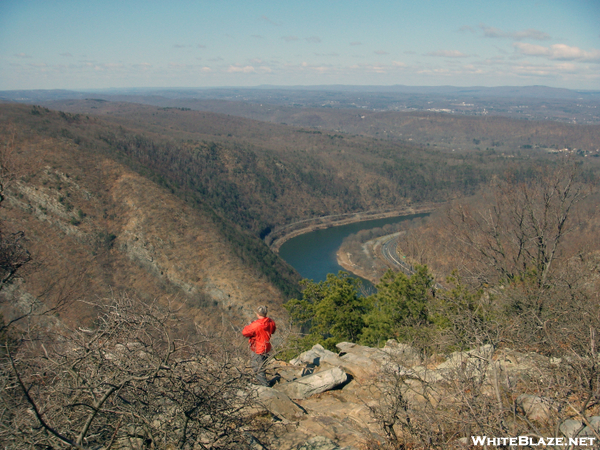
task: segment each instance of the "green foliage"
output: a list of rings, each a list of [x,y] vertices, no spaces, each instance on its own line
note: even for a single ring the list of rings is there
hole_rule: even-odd
[[[400,272],[396,273],[388,270],[377,286],[378,293],[368,298],[372,304],[370,312],[364,319],[366,325],[361,336],[361,343],[366,345],[377,346],[392,338],[403,340],[414,337],[415,331],[427,327],[431,322],[428,306],[432,297],[433,280],[426,266],[416,266],[415,273],[410,277]]]
[[[364,326],[364,317],[369,308],[368,301],[359,295],[360,280],[350,276],[347,272],[340,271],[338,275],[328,274],[326,280],[318,283],[305,279],[301,283],[304,287],[302,300],[292,299],[284,305],[289,312],[293,323],[300,326],[307,334],[300,341],[302,349],[306,349],[317,343],[321,343],[326,348],[334,350],[337,343],[345,341],[357,342]]]
[[[462,350],[472,347],[474,342],[480,345],[495,343],[494,335],[500,318],[497,313],[492,295],[489,291],[484,295],[484,290],[474,290],[465,284],[455,272],[446,281],[450,287],[436,300],[431,319],[437,329],[445,335],[445,351],[451,351]]]
[[[430,336],[434,321],[430,314],[429,306],[433,298],[432,294],[433,280],[426,266],[417,266],[415,274],[409,277],[401,273],[387,272],[377,287],[378,292],[367,298],[359,296],[361,281],[344,272],[337,275],[329,274],[326,280],[318,283],[307,280],[300,282],[304,286],[302,300],[292,299],[284,305],[289,312],[293,324],[298,325],[304,335],[295,342],[300,352],[307,349],[318,343],[333,351],[337,343],[345,341],[358,342],[367,345],[381,345],[391,338],[403,341],[410,341]]]

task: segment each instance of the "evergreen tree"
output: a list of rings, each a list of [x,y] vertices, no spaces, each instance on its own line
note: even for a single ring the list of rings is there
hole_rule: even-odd
[[[371,304],[370,312],[364,317],[365,327],[361,335],[360,342],[367,345],[382,345],[387,339],[394,338],[403,340],[412,336],[417,329],[424,327],[430,323],[428,305],[432,295],[433,280],[426,266],[416,266],[415,273],[410,277],[400,272],[387,271],[377,286],[378,293],[368,298]]]

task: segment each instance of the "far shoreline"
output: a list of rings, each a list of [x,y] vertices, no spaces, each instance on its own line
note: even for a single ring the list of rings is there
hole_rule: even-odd
[[[439,207],[441,203],[431,203],[413,207],[407,207],[399,210],[387,211],[375,211],[334,215],[308,219],[291,224],[273,232],[276,234],[283,233],[282,235],[274,239],[269,245],[272,251],[278,253],[280,248],[284,243],[293,238],[303,234],[322,229],[354,223],[393,217],[400,217],[431,212]],[[307,225],[300,228],[294,229],[294,227],[302,223],[307,223]],[[291,228],[290,232],[283,232],[287,228]],[[346,266],[340,263],[340,266],[346,268]]]

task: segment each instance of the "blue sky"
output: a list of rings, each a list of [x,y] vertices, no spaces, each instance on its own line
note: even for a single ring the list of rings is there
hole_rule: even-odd
[[[0,90],[23,89],[83,89],[121,87],[182,87],[343,84],[368,85],[449,85],[462,86],[543,85],[576,89],[600,89],[600,0],[368,0],[238,1],[146,0],[0,0]]]

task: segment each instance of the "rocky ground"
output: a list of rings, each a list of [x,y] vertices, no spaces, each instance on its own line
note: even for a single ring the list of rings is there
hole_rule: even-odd
[[[273,360],[268,369],[273,387],[256,387],[259,399],[264,408],[262,413],[269,412],[276,423],[272,440],[273,448],[285,450],[300,449],[304,450],[367,449],[380,448],[385,441],[385,434],[373,413],[389,407],[390,379],[401,381],[401,389],[395,393],[403,397],[410,411],[412,405],[430,405],[435,409],[447,402],[449,412],[454,405],[470,403],[468,399],[461,399],[454,388],[460,381],[466,386],[480,386],[481,396],[489,398],[492,405],[500,395],[505,396],[505,387],[509,388],[516,416],[540,429],[558,419],[556,436],[569,437],[597,436],[600,425],[600,416],[587,418],[588,423],[574,417],[557,419],[559,406],[554,400],[533,394],[526,389],[527,380],[536,379],[544,372],[562,364],[560,360],[551,359],[535,353],[522,353],[509,349],[495,350],[490,346],[484,346],[465,352],[458,352],[426,359],[412,347],[389,340],[383,348],[377,349],[350,343],[338,343],[339,353],[331,352],[318,345],[288,363]],[[443,448],[468,448],[471,438],[455,432]],[[401,434],[403,430],[396,424],[396,433]]]

